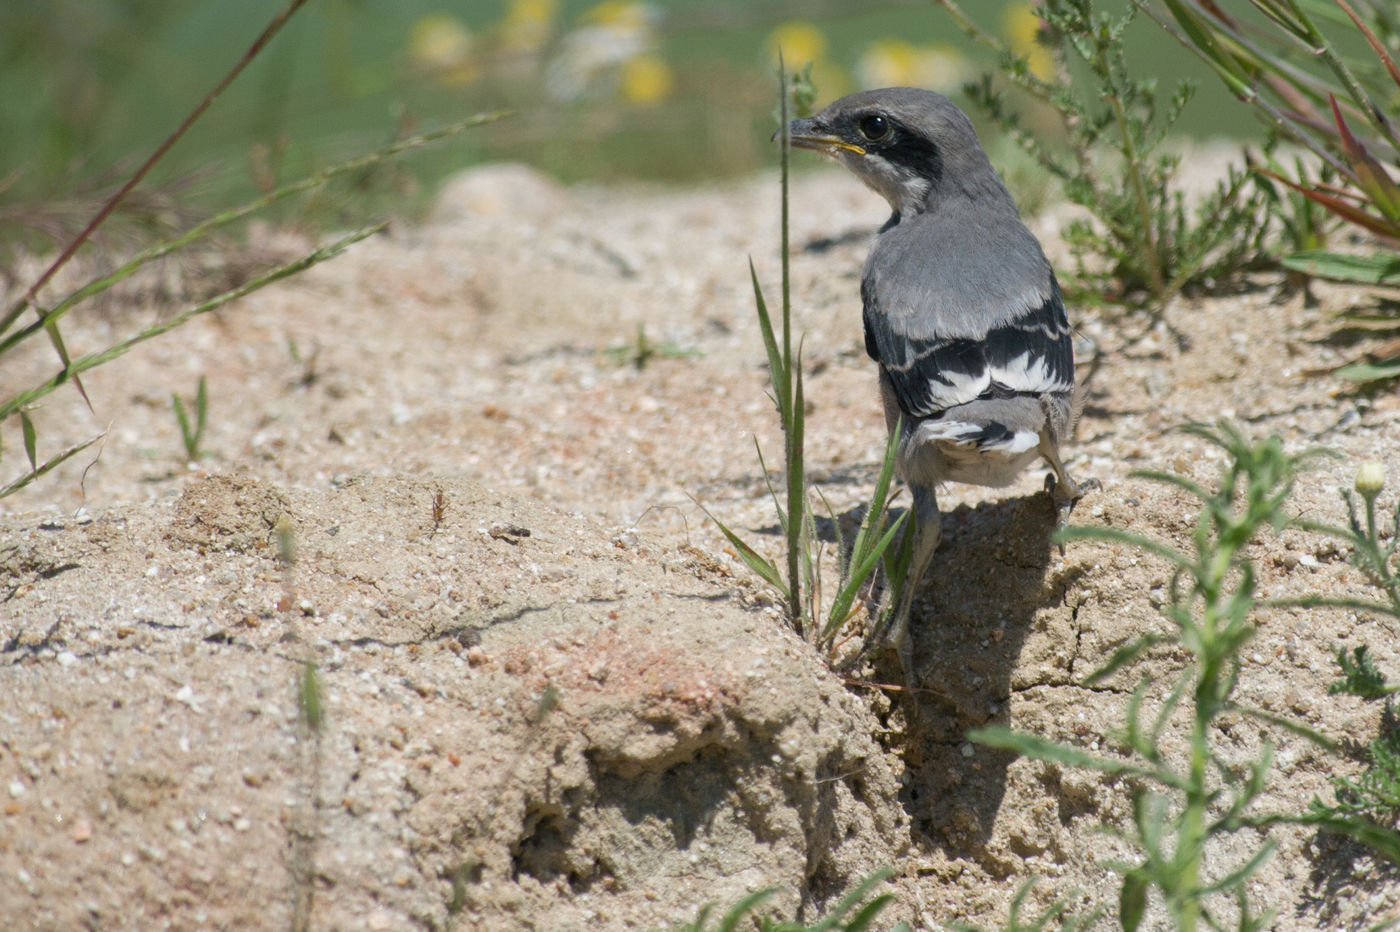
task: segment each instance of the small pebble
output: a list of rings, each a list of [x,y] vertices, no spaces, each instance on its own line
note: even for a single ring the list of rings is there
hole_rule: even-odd
[[[184,704],[192,710],[196,712],[202,711],[199,707],[190,685],[186,684],[181,687],[174,695],[175,700]]]

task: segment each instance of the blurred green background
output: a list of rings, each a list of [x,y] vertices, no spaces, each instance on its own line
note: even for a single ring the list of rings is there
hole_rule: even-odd
[[[513,117],[412,157],[405,165],[340,191],[341,207],[388,196],[411,210],[444,174],[486,159],[522,159],[566,181],[628,179],[686,181],[732,176],[770,165],[774,104],[773,49],[781,42],[790,65],[812,60],[822,102],[863,87],[912,82],[958,95],[960,84],[995,66],[988,54],[968,42],[944,13],[923,0],[858,0],[583,2],[568,0],[311,0],[151,176],[154,187],[183,181],[181,203],[227,203],[414,132],[502,106],[517,111]],[[3,0],[0,13],[0,223],[11,236],[24,227],[58,226],[65,204],[75,212],[139,163],[239,58],[285,0]],[[1182,126],[1201,136],[1257,131],[1252,119],[1207,76]],[[1129,33],[1134,66],[1169,80],[1200,71],[1184,50],[1142,18]],[[969,1],[964,8],[988,29],[1034,57],[1036,20],[1029,2]]]

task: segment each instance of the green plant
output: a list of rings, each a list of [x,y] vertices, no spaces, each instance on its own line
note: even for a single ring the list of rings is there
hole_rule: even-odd
[[[1151,892],[1159,896],[1176,930],[1195,930],[1203,920],[1218,929],[1223,918],[1214,901],[1233,898],[1239,929],[1262,929],[1268,918],[1252,911],[1245,886],[1274,849],[1268,840],[1241,863],[1223,869],[1206,862],[1211,839],[1266,824],[1247,812],[1267,787],[1273,746],[1267,737],[1257,758],[1242,765],[1227,762],[1217,751],[1222,715],[1242,715],[1293,731],[1325,745],[1325,739],[1288,720],[1241,704],[1234,697],[1240,666],[1239,651],[1254,633],[1255,575],[1247,547],[1264,531],[1288,523],[1285,508],[1297,472],[1315,452],[1289,456],[1276,436],[1253,444],[1227,423],[1212,428],[1194,424],[1184,429],[1223,450],[1230,458],[1214,490],[1177,474],[1144,471],[1138,475],[1176,486],[1202,503],[1189,550],[1181,551],[1154,540],[1112,528],[1070,527],[1062,536],[1124,544],[1164,560],[1173,570],[1165,614],[1175,627],[1174,638],[1150,633],[1122,646],[1085,684],[1096,684],[1165,643],[1190,658],[1155,713],[1146,715],[1148,679],[1143,677],[1127,706],[1123,733],[1116,737],[1122,757],[1096,756],[1073,746],[1002,728],[973,730],[972,740],[1066,766],[1131,777],[1140,785],[1133,796],[1132,825],[1124,834],[1140,854],[1135,862],[1115,865],[1122,873],[1118,919],[1129,932],[1141,926]],[[1189,757],[1184,768],[1170,761],[1164,735],[1174,726],[1185,730]]]
[[[1029,895],[1037,884],[1037,878],[1031,878],[1020,885],[1009,906],[1007,919],[1000,928],[1002,932],[1042,932],[1054,928],[1064,932],[1086,932],[1098,924],[1103,915],[1102,910],[1096,909],[1085,915],[1071,912],[1066,901],[1057,900],[1032,917],[1023,918],[1021,914]],[[962,923],[955,923],[950,926],[956,932],[981,932],[980,928]]]
[[[1355,781],[1342,776],[1332,779],[1336,801],[1329,806],[1314,799],[1314,811],[1322,807],[1340,816],[1360,816],[1378,824],[1393,827],[1400,816],[1400,727],[1391,696],[1400,691],[1400,685],[1389,683],[1370,658],[1367,645],[1355,647],[1350,657],[1344,649],[1339,649],[1335,657],[1344,677],[1333,683],[1330,692],[1352,694],[1367,700],[1384,700],[1381,734],[1369,744],[1365,753],[1365,770]]]
[[[1343,777],[1334,778],[1337,803],[1333,807],[1349,815],[1361,815],[1372,821],[1393,827],[1400,812],[1400,728],[1396,727],[1393,707],[1387,706],[1386,716],[1388,723],[1379,737],[1371,741],[1366,752],[1366,769],[1356,781]]]
[[[872,923],[894,898],[888,892],[867,899],[872,890],[890,877],[892,872],[886,869],[877,872],[863,880],[837,903],[827,915],[811,924],[776,919],[770,916],[754,917],[753,912],[777,891],[770,888],[751,893],[725,912],[716,925],[710,925],[713,904],[702,907],[694,921],[672,927],[674,932],[736,932],[747,917],[750,921],[743,928],[752,928],[756,920],[758,932],[863,932],[872,928]],[[902,922],[895,926],[893,932],[909,932],[909,926]]]
[[[296,678],[299,741],[298,745],[301,771],[298,783],[298,799],[290,818],[289,833],[288,869],[292,884],[292,907],[291,928],[296,932],[305,932],[313,927],[317,852],[321,835],[319,821],[323,731],[325,723],[324,698],[317,665],[313,660],[307,659],[300,663]]]
[[[1374,235],[1376,247],[1366,254],[1338,253],[1320,244],[1302,248],[1282,260],[1286,268],[1312,276],[1369,284],[1400,285],[1400,185],[1392,177],[1400,158],[1400,132],[1393,119],[1393,103],[1400,90],[1400,67],[1394,57],[1400,22],[1393,4],[1375,0],[1335,0],[1329,3],[1300,0],[1250,0],[1264,18],[1262,22],[1247,21],[1209,0],[1167,0],[1166,4],[1178,30],[1137,0],[1133,1],[1207,64],[1238,97],[1252,106],[1273,132],[1313,153],[1315,164],[1296,163],[1291,174],[1274,165],[1255,166],[1256,173],[1285,186],[1348,224]],[[1374,362],[1354,362],[1337,370],[1340,377],[1363,382],[1400,378],[1400,356],[1386,354]]]
[[[1363,752],[1364,770],[1358,778],[1337,777],[1333,779],[1334,799],[1329,803],[1315,797],[1302,821],[1312,822],[1360,841],[1400,864],[1400,835],[1394,831],[1400,812],[1400,723],[1391,697],[1400,691],[1400,685],[1390,683],[1371,658],[1368,645],[1353,646],[1351,652],[1339,647],[1334,655],[1342,676],[1330,686],[1329,694],[1346,693],[1370,701],[1384,700],[1381,732]],[[1383,602],[1349,598],[1311,597],[1293,600],[1293,605],[1337,605],[1400,618],[1400,569],[1397,565],[1397,554],[1400,550],[1400,501],[1397,501],[1388,530],[1377,522],[1377,502],[1384,487],[1384,467],[1378,462],[1365,462],[1359,467],[1353,489],[1341,489],[1349,523],[1344,527],[1311,521],[1297,521],[1298,526],[1336,538],[1350,546],[1350,560],[1385,597]],[[1364,520],[1358,512],[1356,497],[1359,493],[1363,502]]]
[[[782,569],[705,510],[748,567],[780,594],[790,623],[799,634],[827,652],[835,648],[838,635],[858,613],[861,594],[870,590],[883,561],[896,598],[908,561],[908,547],[889,550],[906,517],[891,518],[887,510],[894,473],[897,430],[891,433],[871,498],[848,550],[844,548],[842,574],[834,596],[824,610],[820,553],[805,462],[805,404],[800,345],[794,354],[791,312],[788,176],[789,154],[789,96],[796,93],[803,100],[810,94],[810,80],[805,74],[792,83],[780,63],[781,266],[782,274],[780,327],[776,329],[751,260],[750,271],[759,325],[766,353],[772,393],[784,434],[784,496],[768,481],[785,544],[785,565]],[[760,447],[757,455],[767,481],[769,473]],[[833,526],[841,526],[832,513]],[[885,560],[887,552],[898,559]]]
[[[1098,222],[1074,221],[1064,232],[1076,260],[1075,293],[1080,299],[1111,295],[1131,305],[1159,306],[1182,289],[1205,287],[1237,272],[1260,254],[1268,225],[1261,221],[1262,195],[1249,187],[1247,172],[1232,167],[1226,179],[1196,207],[1190,209],[1174,182],[1180,158],[1161,151],[1163,142],[1195,92],[1193,83],[1182,80],[1165,100],[1154,78],[1133,76],[1128,66],[1122,41],[1136,14],[1132,8],[1120,16],[1096,12],[1092,0],[1045,0],[1036,8],[1044,23],[1040,38],[1052,55],[1058,74],[1053,82],[1037,75],[1026,58],[1016,54],[1000,39],[978,26],[953,0],[935,0],[972,38],[997,53],[1003,77],[1033,100],[1052,108],[1064,128],[1064,147],[1023,126],[1020,113],[1012,109],[989,75],[965,87],[970,99],[1006,128],[1039,164],[1061,182],[1067,199],[1087,209]]]
[[[1133,4],[1147,12],[1215,71],[1238,97],[1254,106],[1274,131],[1310,150],[1344,182],[1344,189],[1302,170],[1294,181],[1270,169],[1259,169],[1346,220],[1379,236],[1393,248],[1400,245],[1400,190],[1375,154],[1392,161],[1400,150],[1400,134],[1380,103],[1400,89],[1400,70],[1384,40],[1394,41],[1398,22],[1393,5],[1367,0],[1334,0],[1336,5],[1300,0],[1250,0],[1269,28],[1228,13],[1211,0],[1164,0],[1180,31],[1172,28],[1139,0]],[[1371,53],[1363,58],[1346,53],[1316,25],[1329,20],[1332,27],[1352,31],[1348,39],[1363,39]]]
[[[1352,599],[1340,600],[1319,597],[1299,600],[1303,605],[1335,604],[1388,614],[1400,620],[1400,568],[1397,564],[1397,555],[1400,551],[1400,498],[1396,502],[1388,531],[1382,528],[1377,523],[1377,501],[1384,485],[1384,466],[1378,462],[1366,462],[1359,468],[1353,488],[1339,491],[1347,509],[1348,525],[1344,527],[1310,520],[1299,520],[1298,526],[1339,539],[1350,547],[1350,561],[1361,570],[1371,584],[1385,595],[1387,601],[1383,603]],[[1356,494],[1360,495],[1364,504],[1364,524],[1357,511]]]
[[[1355,648],[1349,656],[1345,649],[1338,649],[1336,659],[1343,676],[1330,687],[1329,693],[1348,693],[1368,700],[1385,699],[1380,733],[1361,754],[1364,769],[1358,778],[1337,777],[1332,780],[1333,797],[1330,803],[1315,795],[1304,814],[1275,816],[1262,821],[1280,821],[1315,826],[1325,831],[1345,836],[1368,847],[1395,864],[1400,865],[1400,833],[1396,826],[1400,813],[1400,727],[1391,697],[1400,687],[1388,683],[1369,656],[1368,648],[1363,645]]]
[[[1284,254],[1283,264],[1288,267],[1296,266],[1292,257],[1297,254],[1324,249],[1336,219],[1319,204],[1288,185],[1277,184],[1274,180],[1289,170],[1273,156],[1278,142],[1276,136],[1268,139],[1263,148],[1261,166],[1251,157],[1247,164],[1254,173],[1254,180],[1264,202],[1265,211],[1275,224],[1276,236],[1274,246]],[[1292,172],[1295,177],[1302,177],[1307,170],[1303,157],[1295,155],[1292,161]],[[1321,183],[1332,183],[1335,173],[1325,164],[1317,170]],[[1302,271],[1292,267],[1292,271],[1301,275]]]
[[[1212,68],[1233,93],[1253,107],[1274,133],[1314,154],[1315,166],[1298,161],[1290,174],[1277,165],[1254,166],[1257,174],[1283,185],[1347,223],[1374,235],[1378,247],[1363,255],[1333,252],[1320,243],[1300,248],[1282,260],[1285,267],[1308,275],[1369,284],[1400,285],[1400,186],[1392,176],[1400,159],[1400,131],[1393,120],[1393,104],[1400,89],[1400,68],[1393,54],[1400,31],[1400,17],[1392,3],[1376,0],[1250,0],[1263,22],[1247,20],[1239,13],[1228,13],[1213,0],[1165,0],[1176,29],[1141,0],[1132,1]],[[1365,382],[1400,377],[1400,356],[1390,356],[1373,363],[1353,363],[1337,371],[1341,377]],[[1348,50],[1365,46],[1361,55]]]
[[[178,394],[172,393],[172,406],[180,431],[187,462],[195,462],[202,458],[203,454],[202,444],[207,422],[208,402],[206,377],[200,376],[195,402],[195,417],[192,425],[184,403]]]
[[[1361,645],[1354,648],[1350,656],[1345,649],[1338,648],[1335,658],[1343,677],[1329,686],[1329,694],[1346,693],[1370,700],[1385,698],[1400,690],[1400,686],[1390,684],[1375,665],[1369,654],[1369,646]]]
[[[157,323],[95,351],[74,358],[68,353],[60,328],[64,316],[134,274],[140,267],[203,240],[215,232],[279,201],[319,188],[335,178],[356,174],[393,156],[500,118],[503,114],[482,115],[442,129],[399,141],[368,154],[283,186],[249,202],[209,218],[176,237],[145,247],[112,271],[94,277],[49,307],[39,300],[40,291],[73,256],[228,85],[265,46],[305,0],[291,0],[229,72],[76,235],[18,301],[0,313],[0,362],[34,340],[46,337],[58,357],[58,370],[50,377],[0,397],[0,425],[14,415],[20,419],[29,469],[0,489],[0,499],[29,484],[100,440],[101,436],[73,445],[41,462],[37,454],[37,432],[31,413],[43,397],[70,382],[87,399],[81,375],[122,355],[143,342],[166,333],[199,316],[335,256],[353,244],[384,229],[388,222],[374,223],[335,239],[295,260],[273,268],[232,289],[181,310]],[[181,423],[188,453],[190,438],[198,442],[202,433],[198,402],[196,426],[187,432],[188,422]],[[25,326],[20,323],[27,311],[32,311],[35,319]]]
[[[601,352],[617,365],[631,365],[639,371],[645,369],[650,362],[657,358],[670,359],[696,358],[700,356],[699,351],[681,346],[673,341],[658,343],[647,336],[644,325],[638,323],[635,341],[606,348]]]

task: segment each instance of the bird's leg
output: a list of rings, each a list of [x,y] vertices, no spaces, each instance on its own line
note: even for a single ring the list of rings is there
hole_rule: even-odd
[[[913,554],[905,578],[899,602],[887,640],[896,650],[907,679],[913,674],[913,644],[909,623],[912,606],[918,586],[929,566],[941,540],[941,519],[933,489],[912,487],[915,515]]]
[[[1057,516],[1056,531],[1064,528],[1075,505],[1089,490],[1099,488],[1100,484],[1097,479],[1089,478],[1078,484],[1071,478],[1059,455],[1058,444],[1052,434],[1048,421],[1040,430],[1038,450],[1054,471],[1046,476],[1045,489],[1052,493]],[[1066,551],[1063,541],[1060,545],[1061,556]]]

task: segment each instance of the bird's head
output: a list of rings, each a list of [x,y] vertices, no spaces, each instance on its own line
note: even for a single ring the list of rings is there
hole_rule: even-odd
[[[896,212],[905,217],[931,208],[937,195],[989,184],[1004,191],[979,144],[972,123],[958,107],[939,93],[915,88],[901,87],[860,92],[841,98],[813,116],[793,121],[789,126],[792,146],[819,151],[841,162],[872,189],[884,197]]]

